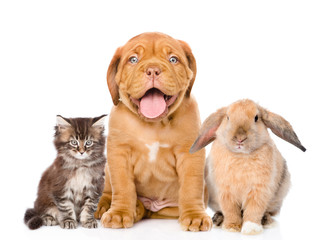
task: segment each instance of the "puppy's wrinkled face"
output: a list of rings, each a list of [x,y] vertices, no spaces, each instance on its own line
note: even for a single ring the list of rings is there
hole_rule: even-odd
[[[132,39],[124,46],[116,51],[116,55],[118,55],[119,61],[116,65],[116,74],[110,73],[111,67],[110,65],[108,76],[108,83],[114,101],[113,91],[111,89],[111,85],[117,85],[120,100],[133,112],[137,114],[146,121],[158,121],[174,112],[178,107],[185,96],[189,96],[190,91],[196,74],[195,61],[190,49],[186,43],[174,39],[166,35],[158,33],[144,33]],[[110,82],[113,75],[115,83]]]

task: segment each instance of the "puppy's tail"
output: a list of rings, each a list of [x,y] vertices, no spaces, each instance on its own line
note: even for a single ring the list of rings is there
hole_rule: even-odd
[[[38,214],[35,210],[36,209],[27,209],[24,216],[24,221],[27,226],[32,230],[34,230],[40,228],[43,224],[43,220]]]

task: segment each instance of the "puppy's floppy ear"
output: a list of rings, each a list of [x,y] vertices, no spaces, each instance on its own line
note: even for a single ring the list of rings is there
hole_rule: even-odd
[[[196,61],[193,54],[192,53],[191,49],[187,43],[181,40],[178,40],[181,46],[185,53],[186,57],[188,61],[188,66],[189,68],[192,72],[192,74],[190,82],[186,92],[186,96],[189,97],[190,95],[191,90],[193,86],[195,79],[197,70],[196,65]]]
[[[209,116],[204,122],[201,127],[200,133],[198,137],[190,149],[190,153],[193,153],[199,150],[209,144],[215,139],[216,135],[216,131],[219,127],[223,119],[223,118],[226,114],[226,107],[225,107],[218,110],[214,113]]]
[[[288,121],[287,121],[282,117],[265,109],[260,106],[258,108],[262,115],[262,120],[267,127],[270,128],[273,133],[284,140],[292,144],[297,147],[304,152],[307,150],[302,145],[292,127]]]
[[[108,86],[114,105],[117,105],[119,102],[119,91],[118,86],[115,80],[116,75],[118,70],[118,66],[120,62],[121,56],[121,48],[118,48],[115,53],[112,59],[108,68],[107,75],[107,82]]]

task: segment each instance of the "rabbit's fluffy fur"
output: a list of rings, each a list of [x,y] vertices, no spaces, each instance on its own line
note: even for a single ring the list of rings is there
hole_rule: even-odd
[[[222,225],[222,228],[229,231],[240,231],[245,234],[255,234],[259,233],[263,230],[263,226],[271,224],[273,220],[271,217],[279,212],[284,198],[289,190],[290,182],[290,175],[287,168],[286,162],[276,147],[269,135],[267,128],[271,129],[273,133],[304,151],[306,150],[301,144],[289,123],[280,116],[268,111],[250,100],[240,100],[227,107],[222,108],[208,117],[203,124],[199,136],[192,147],[190,152],[195,152],[208,144],[214,140],[207,162],[206,173],[208,192],[209,190],[209,206],[216,212],[213,218],[214,223],[218,226]]]

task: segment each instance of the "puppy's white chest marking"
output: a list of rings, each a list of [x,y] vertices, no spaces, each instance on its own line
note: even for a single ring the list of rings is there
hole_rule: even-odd
[[[167,144],[160,144],[159,142],[155,142],[150,145],[151,144],[145,144],[145,145],[149,150],[149,162],[153,162],[155,161],[160,147],[165,148],[169,147],[169,145]]]

